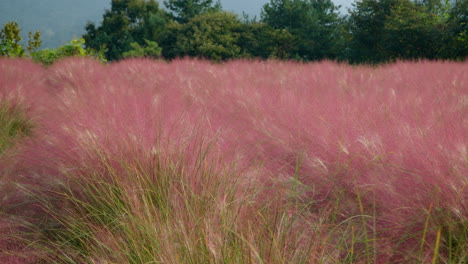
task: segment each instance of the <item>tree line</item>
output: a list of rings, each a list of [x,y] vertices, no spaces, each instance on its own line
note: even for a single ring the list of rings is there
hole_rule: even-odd
[[[429,59],[464,60],[468,55],[468,0],[357,0],[349,10],[349,14],[345,16],[339,14],[338,7],[330,0],[271,0],[263,6],[260,18],[239,17],[223,10],[221,4],[212,0],[163,0],[164,10],[156,0],[112,0],[110,9],[105,11],[102,22],[98,25],[89,22],[86,26],[86,32],[78,44],[84,44],[84,54],[89,53],[109,61],[119,60],[128,57],[151,57],[169,60],[180,57],[194,57],[220,61],[243,58],[279,59],[305,61],[330,60],[347,61],[351,63],[380,63],[398,60]],[[42,51],[34,51],[36,55]]]

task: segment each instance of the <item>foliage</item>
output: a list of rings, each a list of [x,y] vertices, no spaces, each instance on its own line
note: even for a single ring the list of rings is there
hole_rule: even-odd
[[[27,49],[30,55],[37,51],[41,45],[42,44],[40,31],[36,31],[35,33],[29,32],[28,35],[29,37]]]
[[[52,49],[43,49],[38,51],[33,54],[33,59],[35,62],[39,62],[45,65],[50,65],[52,64],[59,59],[59,57],[56,50]]]
[[[189,56],[209,59],[217,61],[240,57],[241,53],[241,49],[238,43],[239,42],[241,23],[236,15],[226,12],[208,12],[195,17],[185,24],[172,23],[167,29],[173,37],[170,42],[165,42],[163,48],[163,53],[167,57],[176,57]]]
[[[161,56],[166,59],[189,56],[210,59],[217,61],[235,58],[251,58],[314,61],[326,59],[339,60],[346,60],[352,63],[379,63],[393,61],[400,59],[443,59],[464,60],[468,55],[466,11],[467,0],[453,2],[446,0],[357,0],[350,12],[349,17],[339,15],[338,8],[331,0],[271,0],[263,6],[260,22],[246,18],[243,22],[234,16],[222,11],[219,2],[214,5],[212,0],[193,0],[189,1],[169,0],[164,2],[169,12],[161,11],[156,1],[130,0],[113,0],[111,9],[106,11],[102,24],[98,27],[91,23],[87,25],[84,37],[88,49],[105,51],[106,58],[111,61],[130,56],[146,56],[159,57],[158,47],[154,46],[154,55],[145,55],[145,48],[150,53],[149,41],[161,48]]]
[[[303,60],[318,60],[326,58],[332,59],[337,57],[342,46],[342,38],[340,34],[340,27],[341,21],[338,14],[338,7],[334,5],[331,0],[272,0],[264,5],[261,13],[262,21],[272,26],[273,28],[287,30],[295,38],[291,44],[293,47],[292,54],[286,57],[292,58],[297,57]]]
[[[162,50],[157,43],[153,41],[145,40],[146,44],[146,45],[142,47],[136,42],[131,43],[130,45],[132,49],[129,51],[122,54],[124,58],[131,57],[137,58],[140,57],[144,57],[159,58],[161,55]]]
[[[82,37],[79,39],[74,39],[69,42],[69,44],[63,45],[56,49],[43,49],[32,53],[32,57],[34,61],[39,62],[45,65],[50,65],[59,60],[68,57],[75,57],[73,56],[81,57],[88,56],[93,57],[99,60],[104,62],[105,59],[102,53],[93,51],[88,49],[84,49],[85,41]]]
[[[468,58],[468,0],[460,0],[455,2],[455,5],[448,11],[447,30],[449,35],[450,33],[450,37],[446,44],[443,48],[443,57],[447,58],[460,60],[462,61]]]
[[[390,54],[391,58],[408,59],[425,58],[434,59],[438,57],[440,48],[444,43],[445,32],[443,27],[444,18],[436,13],[431,12],[430,9],[412,4],[408,1],[402,1],[401,4],[394,6],[391,11],[390,15],[387,16],[387,21],[384,28],[386,34],[383,38],[384,45]]]
[[[4,25],[4,28],[0,30],[0,56],[15,57],[21,57],[25,56],[25,49],[20,43],[22,39],[20,35],[21,34],[21,30],[17,22],[9,22]],[[40,47],[41,43],[40,36],[41,38],[40,32],[36,31],[35,33],[29,32],[29,36],[28,45],[26,49],[30,54],[35,51]]]
[[[437,0],[415,2],[408,0],[362,0],[356,2],[350,14],[349,29],[352,36],[349,48],[352,54],[348,54],[351,61],[356,61],[377,63],[399,59],[415,59],[419,58],[438,59],[456,59],[464,56],[460,53],[466,52],[462,43],[455,43],[458,38],[456,35],[463,32],[454,28],[459,21],[452,23],[454,19],[453,13],[457,8],[458,2],[452,10],[449,1]],[[449,52],[454,47],[458,47],[454,53]]]
[[[21,38],[20,34],[21,30],[16,22],[10,22],[5,24],[4,28],[0,31],[0,37],[1,41],[0,46],[0,55],[4,56],[13,57],[22,57],[24,54],[24,49],[20,44]]]
[[[208,12],[218,12],[222,9],[221,5],[219,1],[213,5],[213,0],[165,0],[164,3],[167,8],[173,12],[170,14],[171,18],[180,23],[187,23],[191,19],[198,15]]]
[[[238,43],[242,50],[242,57],[251,58],[258,58],[267,59],[271,58],[278,59],[289,59],[293,51],[294,36],[287,30],[283,29],[275,29],[266,23],[258,22],[244,22],[241,27],[240,31],[240,35]]]
[[[106,11],[103,16],[103,20],[101,25],[97,27],[94,23],[89,23],[86,27],[87,32],[83,37],[86,42],[86,47],[96,50],[105,50],[105,56],[110,61],[122,58],[124,52],[132,50],[131,43],[135,42],[141,45],[145,45],[145,40],[157,41],[163,31],[166,23],[166,18],[163,11],[159,7],[158,2],[151,0],[147,1],[143,0],[112,0],[111,5],[111,9]]]

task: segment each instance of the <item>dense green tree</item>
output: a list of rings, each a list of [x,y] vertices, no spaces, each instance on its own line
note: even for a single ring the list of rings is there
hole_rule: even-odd
[[[267,59],[271,58],[280,59],[289,59],[294,52],[293,49],[294,37],[287,29],[275,29],[266,23],[253,21],[251,22],[244,22],[241,27],[239,41],[238,43],[242,50],[242,57]]]
[[[261,17],[262,21],[277,29],[287,30],[293,37],[289,51],[295,53],[287,57],[296,57],[303,60],[318,60],[326,58],[336,58],[341,51],[343,44],[343,40],[341,36],[342,21],[338,13],[338,7],[334,5],[331,0],[272,0],[263,6]]]
[[[259,58],[296,59],[305,61],[327,59],[346,59],[352,62],[364,62],[375,63],[391,61],[398,59],[454,59],[463,60],[468,56],[467,5],[468,0],[449,1],[445,0],[357,0],[350,12],[349,18],[340,17],[337,7],[329,0],[272,0],[263,6],[260,22],[246,20],[241,22],[235,15],[221,11],[220,3],[213,4],[213,0],[168,0],[164,2],[170,13],[162,11],[155,0],[112,0],[112,8],[105,12],[102,24],[98,27],[91,23],[86,26],[87,32],[84,36],[87,48],[100,51],[105,50],[106,57],[111,60],[127,57],[163,57],[167,59],[186,56],[205,58],[218,61],[234,58]]]
[[[440,57],[440,51],[443,47],[447,36],[445,28],[445,18],[433,4],[429,6],[419,5],[407,0],[399,2],[392,8],[390,13],[386,19],[384,36],[382,40],[391,58],[408,59],[424,58],[435,59]]]
[[[390,61],[397,59],[415,59],[420,58],[439,59],[454,58],[446,51],[454,48],[452,35],[458,33],[451,33],[449,27],[451,8],[449,1],[441,0],[424,0],[420,1],[402,0],[361,0],[354,3],[354,8],[350,11],[349,30],[351,36],[348,57],[353,62],[367,62],[376,63]]]
[[[124,58],[130,58],[128,57],[139,58],[159,58],[161,55],[162,50],[157,43],[153,41],[145,40],[146,44],[146,45],[142,46],[136,42],[131,43],[130,45],[132,49],[129,51],[125,52],[122,54]]]
[[[21,30],[16,22],[10,22],[5,24],[4,28],[0,32],[0,56],[17,57],[22,57],[24,53],[24,50],[20,42],[22,39],[20,35]]]
[[[222,10],[220,2],[218,0],[214,5],[212,0],[167,0],[163,2],[167,8],[172,12],[170,15],[174,20],[180,23],[187,23],[189,20],[198,15],[207,12],[218,12]]]
[[[386,18],[390,15],[392,7],[398,0],[362,0],[354,3],[353,8],[350,12],[349,27],[351,35],[350,48],[349,46],[347,57],[353,62],[361,61],[374,62],[383,61],[389,57],[384,46],[383,40]]]
[[[86,46],[95,50],[105,49],[105,55],[110,60],[114,60],[122,58],[122,53],[132,50],[131,43],[135,42],[141,45],[145,45],[147,40],[154,41],[158,41],[165,29],[166,19],[164,13],[159,7],[158,3],[153,0],[112,0],[111,5],[111,9],[106,11],[103,17],[103,23],[97,28],[94,23],[89,23],[86,27],[87,32],[83,37],[86,42]]]
[[[300,0],[270,0],[270,2],[264,5],[261,14],[261,20],[274,28],[281,29],[286,29],[290,30],[304,27],[305,24],[309,22],[309,16],[307,8],[308,6],[306,1]]]
[[[447,30],[450,37],[447,43],[444,47],[442,51],[444,57],[449,59],[464,60],[468,57],[468,0],[458,0],[455,4],[450,10],[448,14],[447,26]]]
[[[203,58],[219,61],[234,58],[240,57],[241,53],[241,49],[238,44],[240,35],[239,31],[242,24],[235,14],[225,12],[209,12],[198,15],[185,24],[173,23],[168,26],[168,34],[165,42],[163,42],[163,53],[166,58],[170,58],[187,56]]]
[[[26,56],[26,50],[30,53],[34,52],[40,47],[41,43],[41,35],[39,31],[34,32],[36,33],[29,32],[28,46],[25,49],[20,43],[22,39],[21,34],[21,29],[17,23],[18,22],[7,22],[4,26],[0,31],[0,56],[15,57],[21,57]]]

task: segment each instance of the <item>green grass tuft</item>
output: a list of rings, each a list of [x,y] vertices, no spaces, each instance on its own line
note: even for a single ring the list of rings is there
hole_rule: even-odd
[[[3,154],[11,147],[15,144],[17,140],[23,137],[31,135],[33,126],[31,121],[26,115],[25,110],[21,106],[9,103],[8,101],[0,102],[0,156]]]

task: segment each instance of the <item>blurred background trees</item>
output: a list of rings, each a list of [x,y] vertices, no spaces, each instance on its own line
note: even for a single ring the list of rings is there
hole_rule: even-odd
[[[164,42],[163,50],[166,57],[171,58],[188,56],[209,59],[217,61],[241,57],[241,49],[239,45],[241,22],[234,14],[226,12],[208,12],[196,16],[185,24],[173,23],[169,26],[170,34],[174,35]]]
[[[29,32],[29,37],[28,44],[26,48],[23,47],[21,43],[22,38],[21,35],[21,30],[17,22],[7,22],[4,26],[0,31],[0,56],[15,57],[22,57],[26,56],[26,50],[30,54],[36,51],[41,45],[41,35],[39,31],[34,32]]]
[[[83,38],[73,39],[67,44],[61,46],[56,49],[50,49],[48,48],[39,50],[32,53],[31,52],[31,56],[34,61],[39,62],[46,66],[52,64],[56,61],[64,58],[71,57],[92,57],[103,62],[107,61],[103,52],[101,51],[96,51],[89,48],[85,48],[85,41]]]
[[[2,56],[15,58],[28,57],[32,58],[34,61],[39,62],[45,65],[51,65],[56,61],[65,57],[80,56],[90,56],[102,61],[106,61],[104,54],[95,51],[85,47],[85,41],[83,38],[77,39],[72,39],[69,43],[59,47],[56,49],[39,49],[42,43],[41,39],[41,35],[39,31],[28,33],[29,38],[26,47],[23,47],[20,28],[16,22],[8,22],[0,31],[0,58]]]
[[[379,63],[400,60],[433,59],[465,60],[468,55],[468,0],[356,0],[346,16],[339,13],[339,6],[335,6],[331,0],[271,0],[263,6],[260,19],[240,18],[235,14],[223,11],[221,4],[212,0],[163,0],[164,8],[155,0],[112,0],[110,9],[104,11],[101,24],[89,23],[85,26],[86,33],[82,37],[82,41],[66,44],[67,48],[81,46],[87,54],[111,61],[129,57],[147,57],[169,59],[188,56],[220,61],[237,58],[282,59],[305,61],[315,61],[324,59],[346,61],[353,63]],[[11,23],[6,25],[1,34],[0,55],[7,56],[25,56],[26,52],[37,55],[38,60],[50,62],[62,56],[49,50],[37,52],[40,41],[40,33],[31,33],[28,48],[22,48],[20,35],[16,33],[20,28]]]
[[[467,55],[466,40],[462,40],[467,31],[466,22],[468,8],[462,9],[461,6],[466,7],[467,0],[458,1],[454,3],[444,0],[421,0],[417,1],[403,0],[361,0],[356,2],[350,12],[350,16],[347,22],[350,37],[348,52],[344,57],[353,62],[384,62],[399,59],[416,59],[420,58],[431,59],[448,59],[463,60]],[[453,49],[458,50],[453,53]]]
[[[108,60],[114,60],[121,59],[124,53],[132,49],[131,43],[135,42],[141,45],[146,45],[146,40],[158,42],[163,31],[165,31],[165,25],[167,20],[166,15],[159,7],[159,3],[153,0],[148,1],[142,0],[112,0],[111,4],[111,8],[104,13],[101,25],[97,26],[93,23],[86,24],[86,34],[83,35],[87,47],[96,50],[105,50],[105,55]]]
[[[287,57],[292,58],[296,58],[307,61],[312,60],[320,60],[325,58],[332,59],[337,58],[339,53],[342,48],[342,37],[340,28],[343,24],[343,20],[339,16],[338,9],[331,0],[272,0],[264,6],[261,15],[261,20],[275,29],[280,29],[285,30],[291,34],[292,38],[290,53]]]
[[[222,10],[221,3],[220,5],[219,1],[215,3],[211,0],[165,0],[164,3],[168,10],[173,12],[169,12],[169,16],[174,20],[180,23],[187,23],[191,19],[198,15],[208,12],[218,12]]]

